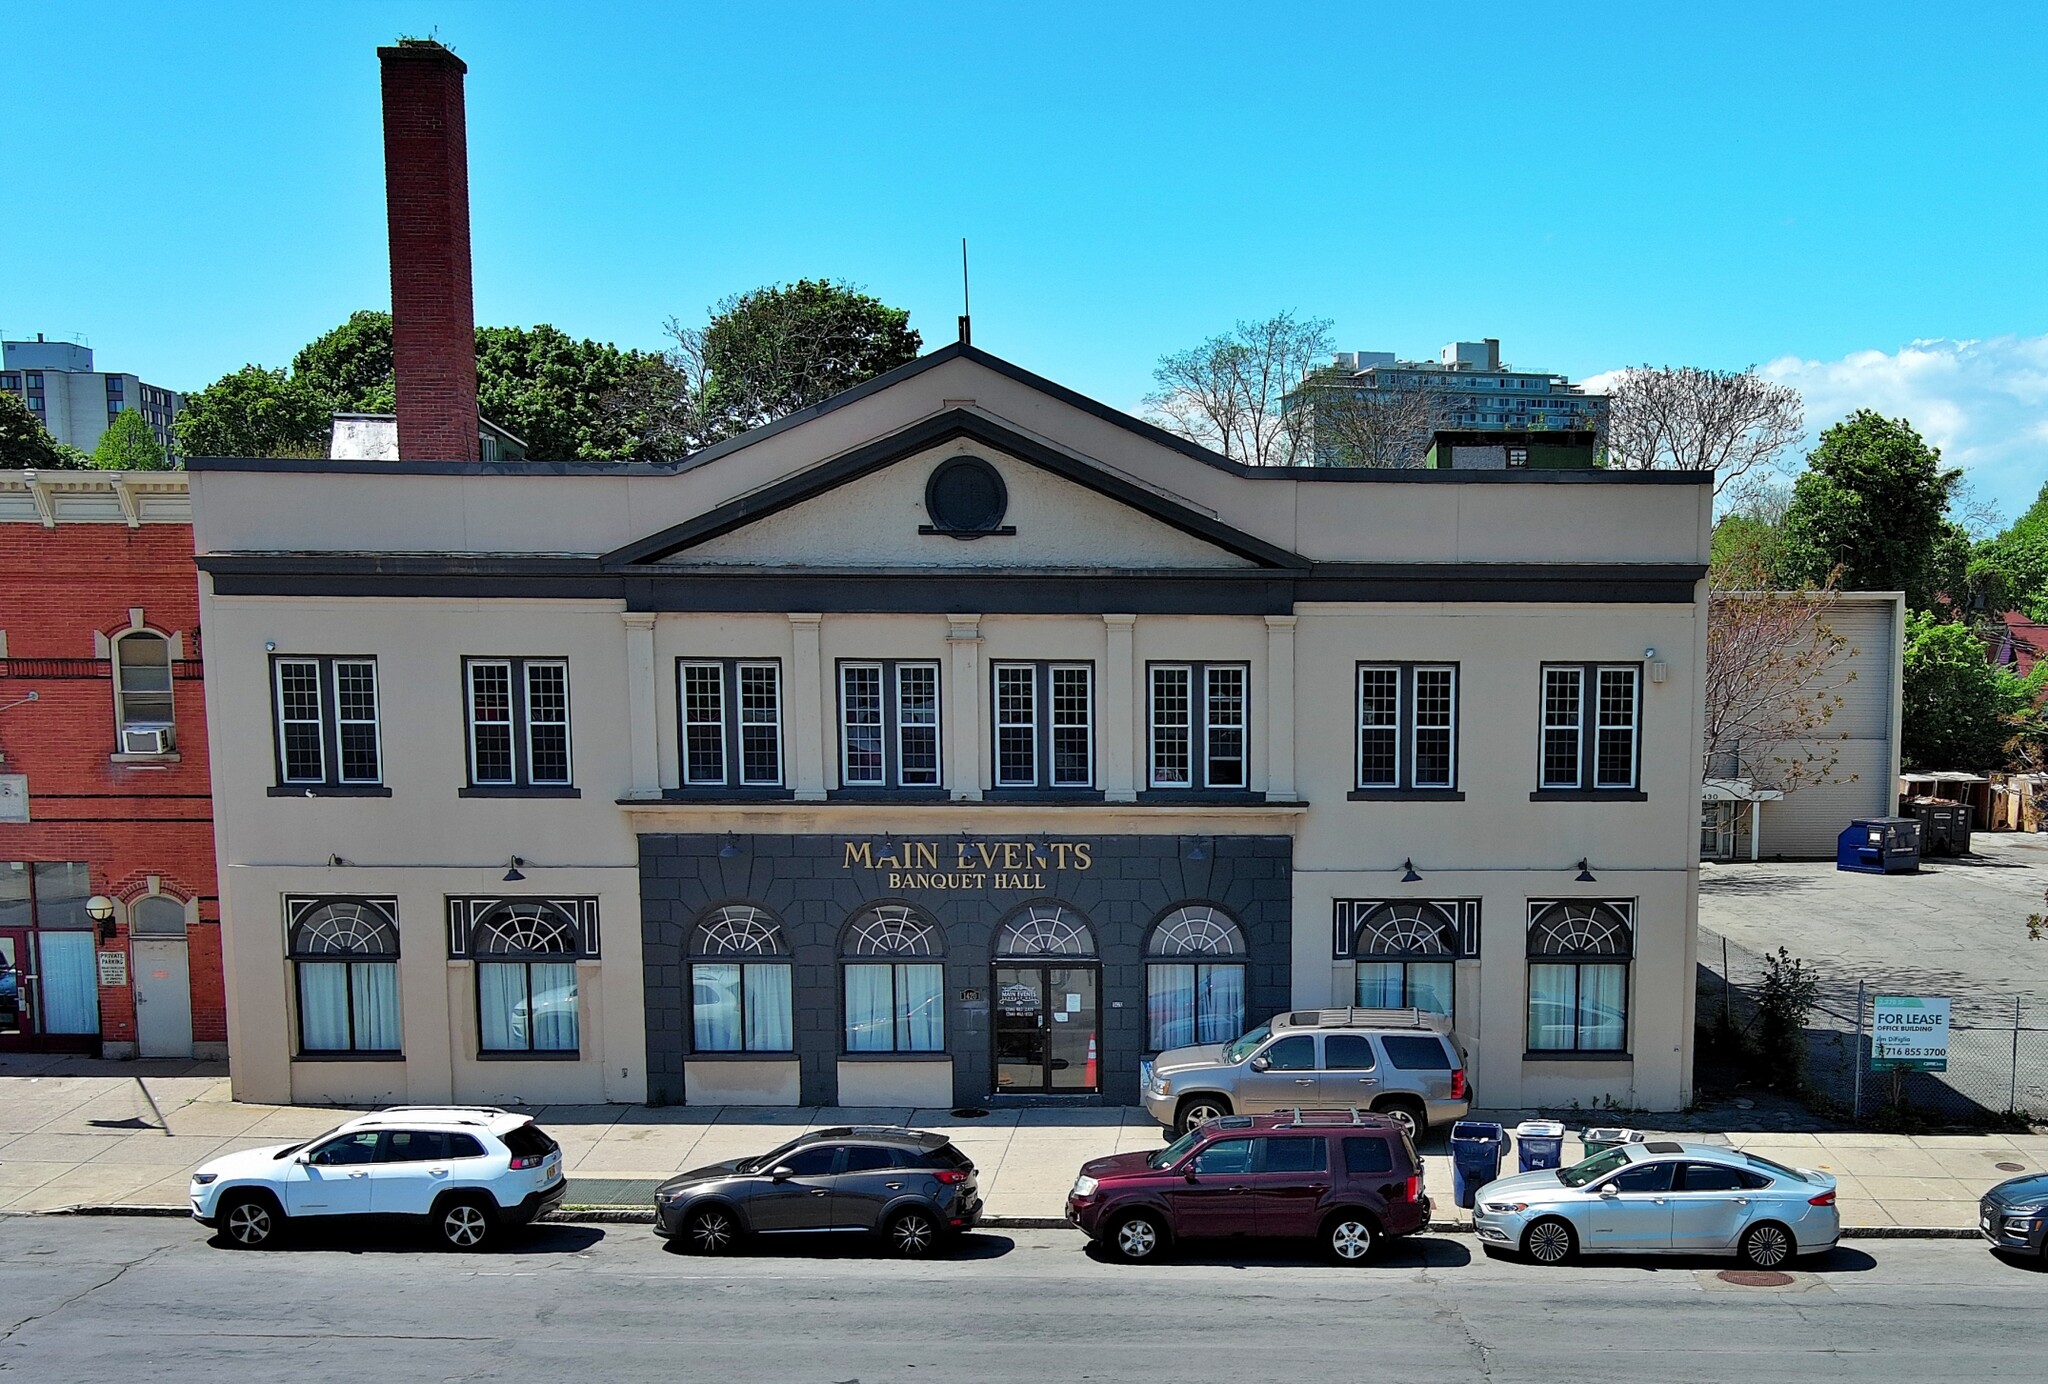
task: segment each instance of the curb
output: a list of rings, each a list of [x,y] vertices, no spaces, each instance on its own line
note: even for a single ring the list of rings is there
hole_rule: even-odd
[[[66,1216],[132,1218],[190,1218],[189,1209],[182,1206],[105,1204],[73,1206],[36,1211],[0,1210],[0,1217]],[[1977,1227],[1851,1226],[1842,1229],[1841,1240],[1973,1240],[1982,1238]],[[556,1210],[541,1217],[537,1224],[652,1224],[653,1212],[636,1208],[591,1206]],[[983,1217],[977,1229],[1077,1230],[1064,1217],[992,1215]],[[1469,1222],[1433,1221],[1421,1233],[1463,1235],[1473,1233]]]

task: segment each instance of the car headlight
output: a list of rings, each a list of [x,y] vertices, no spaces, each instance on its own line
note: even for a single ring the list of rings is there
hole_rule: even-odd
[[[1170,1094],[1172,1089],[1170,1079],[1156,1076],[1152,1080],[1152,1088],[1155,1094],[1162,1097]]]
[[[191,1179],[195,1185],[202,1186],[209,1185],[217,1180],[219,1174],[204,1172],[195,1172]]]
[[[1072,1190],[1072,1195],[1078,1198],[1086,1198],[1092,1196],[1097,1190],[1099,1186],[1099,1180],[1085,1174],[1078,1176]]]
[[[1529,1204],[1521,1202],[1489,1202],[1484,1204],[1484,1209],[1490,1213],[1497,1214],[1512,1214],[1524,1212],[1529,1209]]]
[[[2028,1219],[2041,1215],[2044,1209],[2042,1205],[2030,1205],[2021,1207],[2010,1207],[2005,1209],[2002,1214],[2011,1219]]]

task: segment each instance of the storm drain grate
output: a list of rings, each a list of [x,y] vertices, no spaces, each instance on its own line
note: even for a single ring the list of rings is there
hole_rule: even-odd
[[[1994,1165],[1997,1170],[2009,1172],[2020,1172],[2025,1171],[2024,1165],[2008,1161],[2000,1161]]]

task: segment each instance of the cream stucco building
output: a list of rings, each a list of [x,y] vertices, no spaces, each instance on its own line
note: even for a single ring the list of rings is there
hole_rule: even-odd
[[[1366,1002],[1449,1009],[1482,1105],[1600,1099],[1676,1109],[1689,1095],[1709,478],[1684,473],[1252,471],[961,344],[784,421],[669,466],[236,460],[193,462],[235,1091],[247,1100],[736,1102],[938,1106],[1019,1099],[1133,1100],[1139,1057],[1160,1046],[1230,1036],[1285,1007]]]

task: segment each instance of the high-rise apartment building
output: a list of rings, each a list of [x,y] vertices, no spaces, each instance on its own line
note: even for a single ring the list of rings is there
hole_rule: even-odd
[[[142,382],[136,374],[96,371],[92,348],[74,342],[48,341],[39,333],[34,341],[0,341],[0,389],[16,394],[56,440],[90,453],[113,420],[124,411],[139,410],[167,452],[176,455],[174,423],[185,402],[182,393]]]

